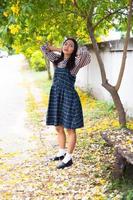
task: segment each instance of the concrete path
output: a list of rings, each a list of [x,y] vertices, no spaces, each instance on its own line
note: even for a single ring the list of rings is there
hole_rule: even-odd
[[[23,66],[23,57],[21,56],[11,56],[8,58],[4,58],[0,59],[0,148],[3,152],[7,153],[16,152],[23,152],[28,149],[29,141],[28,141],[32,134],[25,126],[25,121],[26,115],[25,108],[26,92],[26,88],[24,88],[22,83],[23,77],[21,72],[20,72]]]

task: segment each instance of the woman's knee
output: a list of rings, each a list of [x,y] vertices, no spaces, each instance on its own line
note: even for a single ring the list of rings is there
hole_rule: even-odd
[[[72,134],[76,134],[75,129],[66,129],[67,134],[72,135]]]
[[[61,126],[56,126],[55,128],[58,133],[60,133],[64,132],[64,128]]]

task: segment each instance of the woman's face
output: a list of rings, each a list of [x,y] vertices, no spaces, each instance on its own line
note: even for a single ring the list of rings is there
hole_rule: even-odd
[[[63,51],[65,57],[70,57],[74,50],[74,42],[71,40],[67,40],[63,45],[62,51]]]

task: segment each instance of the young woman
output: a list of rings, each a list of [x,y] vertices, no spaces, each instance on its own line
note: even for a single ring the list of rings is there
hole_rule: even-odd
[[[78,50],[78,45],[75,39],[71,38],[67,38],[64,42],[62,48],[56,48],[52,46],[48,45],[40,47],[50,61],[54,64],[54,69],[55,67],[53,82],[50,93],[49,100],[49,104],[47,113],[46,124],[49,125],[54,125],[58,134],[59,151],[56,156],[53,157],[53,160],[62,160],[57,166],[58,169],[62,169],[71,166],[73,163],[72,158],[72,154],[75,147],[76,141],[76,129],[84,126],[83,119],[82,109],[79,97],[75,90],[74,85],[76,79],[76,75],[80,68],[90,63],[90,53],[86,50],[82,51]],[[66,150],[66,137],[65,130],[67,133],[68,140],[67,151]],[[60,52],[61,55],[54,53],[55,52]]]

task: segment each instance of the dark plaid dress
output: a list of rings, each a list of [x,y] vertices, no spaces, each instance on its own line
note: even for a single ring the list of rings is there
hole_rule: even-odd
[[[47,113],[46,124],[49,125],[54,125],[56,126],[61,125],[65,128],[75,129],[78,128],[83,127],[83,118],[82,109],[79,97],[74,87],[74,85],[76,77],[72,75],[68,69],[66,68],[62,68],[56,67],[55,70],[53,82],[50,92],[48,109]]]
[[[79,69],[89,64],[91,59],[90,55],[88,51],[88,50],[80,48],[77,53],[77,55],[75,58],[75,65],[73,69],[69,71],[66,67],[67,60],[64,59],[64,60],[57,64],[59,65],[55,67],[55,69],[53,83],[50,91],[48,108],[46,120],[46,124],[49,125],[54,125],[56,126],[61,125],[65,128],[76,129],[76,128],[80,128],[84,126],[83,119],[82,109],[80,100],[78,95],[74,87],[75,82],[76,78],[76,74],[78,73]],[[53,64],[55,62],[54,61],[60,57],[59,55],[51,51],[48,51],[46,47],[48,46],[46,45],[45,45],[41,47],[42,51]]]

